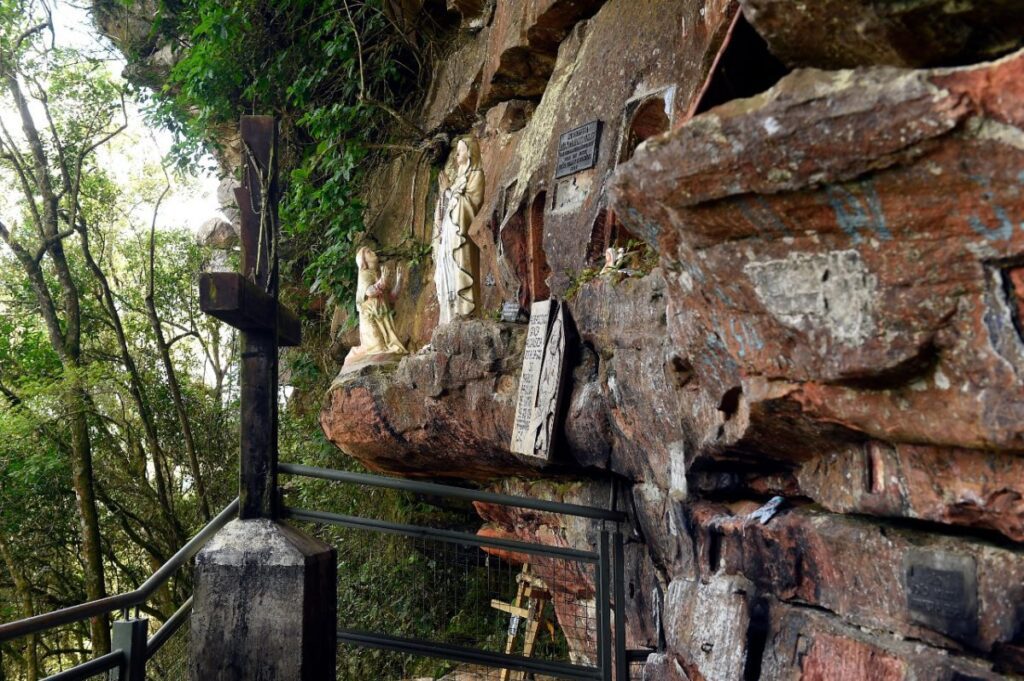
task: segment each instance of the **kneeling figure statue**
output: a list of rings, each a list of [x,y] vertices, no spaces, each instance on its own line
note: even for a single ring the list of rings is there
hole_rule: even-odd
[[[356,254],[358,273],[356,302],[359,318],[359,345],[351,348],[344,361],[343,372],[352,370],[365,365],[393,362],[408,352],[395,333],[390,303],[394,293],[388,288],[389,270],[380,266],[377,254],[368,247],[361,247]]]

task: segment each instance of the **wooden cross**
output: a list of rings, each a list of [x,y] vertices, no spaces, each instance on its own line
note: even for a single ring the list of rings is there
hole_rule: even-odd
[[[276,119],[269,116],[243,116],[239,124],[244,165],[243,185],[234,192],[241,215],[241,273],[215,272],[200,274],[200,306],[203,311],[241,331],[241,411],[240,496],[239,519],[277,518],[277,457],[278,347],[299,345],[301,338],[301,326],[297,315],[278,303],[278,132]]]
[[[551,599],[551,595],[546,584],[540,579],[531,573],[530,564],[526,563],[517,578],[518,586],[516,596],[510,604],[492,598],[491,607],[509,614],[510,618],[505,649],[506,655],[513,652],[520,624],[525,622],[526,626],[523,636],[522,657],[531,657],[534,651],[539,629],[545,618],[545,607]],[[513,672],[508,669],[502,669],[498,681],[522,681],[525,677],[525,672]]]

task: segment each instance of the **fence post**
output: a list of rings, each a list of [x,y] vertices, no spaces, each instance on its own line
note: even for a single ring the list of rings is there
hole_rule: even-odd
[[[611,573],[609,555],[609,532],[602,528],[600,532],[598,578],[598,638],[600,661],[600,667],[603,681],[612,681],[611,621],[610,612],[611,605],[610,582]]]
[[[142,618],[117,621],[113,622],[112,640],[112,649],[123,651],[123,662],[119,667],[111,671],[109,677],[110,681],[145,681],[145,674],[148,628],[148,619]]]
[[[615,614],[615,626],[614,645],[616,676],[616,681],[629,681],[629,664],[626,651],[624,565],[624,542],[621,529],[618,525],[614,534],[613,545],[613,559],[614,575],[613,579]]]

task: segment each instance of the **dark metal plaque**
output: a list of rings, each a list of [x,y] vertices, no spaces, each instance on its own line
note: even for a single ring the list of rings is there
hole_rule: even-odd
[[[559,139],[555,176],[556,179],[584,170],[594,167],[596,163],[600,141],[601,127],[601,121],[595,120],[562,134]]]
[[[938,569],[922,566],[912,566],[907,576],[908,588],[908,604],[910,609],[947,618],[959,617],[965,615],[966,601],[963,575],[959,571]]]
[[[970,639],[976,635],[978,614],[976,565],[972,557],[940,552],[913,551],[906,559],[905,575],[907,606],[913,620],[955,638]]]
[[[504,302],[501,311],[501,320],[504,322],[517,322],[520,317],[520,306],[518,302],[513,301],[511,302]]]

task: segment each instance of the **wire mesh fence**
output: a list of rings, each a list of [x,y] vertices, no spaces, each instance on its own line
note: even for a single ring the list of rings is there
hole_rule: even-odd
[[[288,487],[283,508],[285,517],[336,548],[338,557],[338,679],[343,681],[373,679],[403,681],[493,679],[497,681],[520,681],[544,679],[628,680],[626,657],[613,652],[624,647],[623,618],[612,619],[613,602],[622,591],[622,537],[617,530],[625,515],[598,508],[282,463],[283,473],[306,478],[302,487]]]
[[[646,655],[645,655],[640,659],[631,658],[629,664],[629,681],[645,681]]]
[[[146,667],[146,675],[147,681],[188,681],[188,666],[190,627],[191,620],[189,619],[156,652],[149,660]]]
[[[368,537],[369,531],[345,528],[336,533],[340,571],[359,568],[347,563],[345,545],[377,541],[379,550],[392,553],[396,561],[420,572],[417,589],[394,593],[392,600],[382,603],[377,596],[393,586],[395,576],[371,572],[365,574],[356,588],[339,591],[339,629],[375,632],[475,650],[585,666],[595,666],[598,658],[597,643],[596,562],[420,537],[394,536]],[[373,652],[350,651],[341,655],[339,679],[363,679],[366,657],[375,659],[381,679],[404,679],[415,673],[434,678],[453,669],[452,664]],[[492,674],[495,679],[525,679],[523,673],[501,675],[500,669]],[[476,674],[480,678],[492,678],[480,670],[460,674]]]
[[[477,665],[455,663],[450,661],[412,655],[391,651],[377,650],[372,651],[381,671],[379,676],[371,677],[377,681],[447,681],[560,681],[561,677],[541,674],[534,674]],[[358,646],[342,644],[339,648],[339,660],[351,655],[364,653]],[[356,678],[345,674],[344,670],[339,669],[338,680],[347,680]]]

